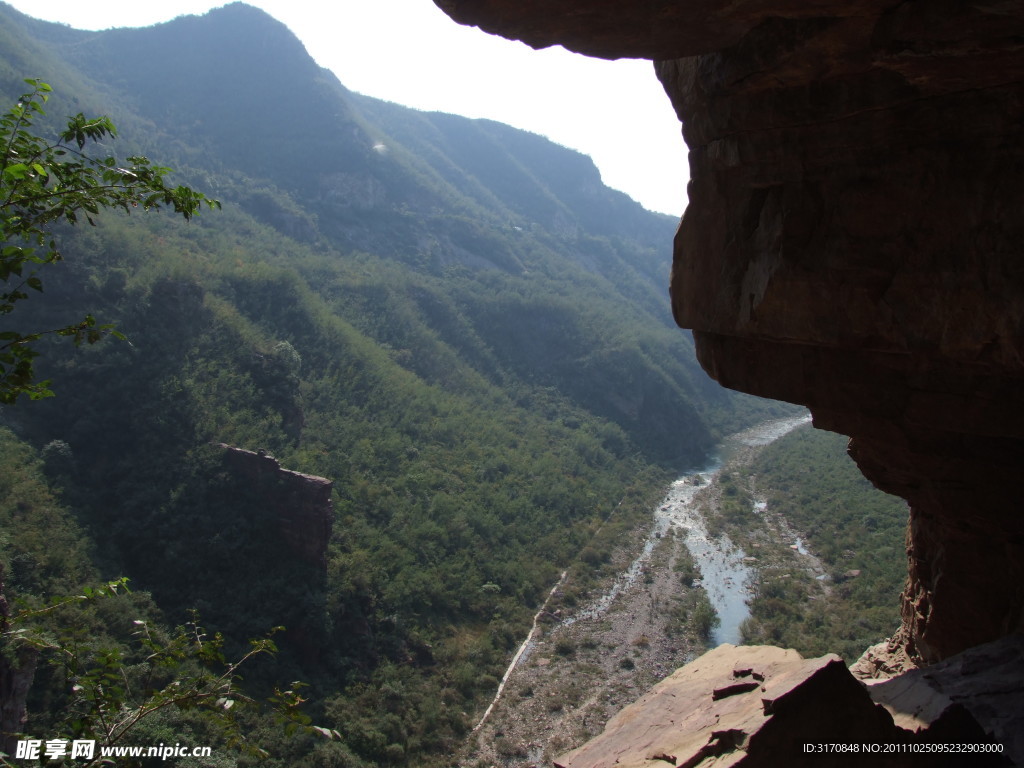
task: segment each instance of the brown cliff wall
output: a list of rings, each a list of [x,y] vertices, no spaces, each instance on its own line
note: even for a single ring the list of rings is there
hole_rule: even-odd
[[[884,2],[873,0],[621,3],[604,0],[435,0],[453,18],[539,47],[557,42],[590,55],[651,57],[681,120],[690,155],[690,203],[676,239],[671,288],[676,322],[693,330],[701,363],[724,386],[810,406],[818,426],[853,436],[851,453],[871,481],[911,502],[903,638],[910,652],[929,662],[1024,628],[1024,524],[1018,492],[1024,448],[1024,5],[1004,2]]]
[[[275,458],[265,453],[249,451],[224,444],[218,444],[225,452],[225,463],[237,477],[243,478],[259,491],[267,509],[271,511],[278,524],[279,533],[288,550],[296,557],[322,572],[326,567],[326,554],[333,523],[331,494],[333,482],[328,479],[284,469]]]
[[[332,493],[333,482],[328,479],[284,469],[276,459],[262,451],[256,452],[217,443],[224,451],[224,465],[235,478],[243,482],[260,507],[259,515],[270,523],[279,538],[264,556],[274,560],[277,567],[286,569],[289,579],[301,581],[310,600],[321,601],[318,608],[312,609],[306,604],[287,622],[286,642],[295,648],[302,660],[308,664],[318,664],[324,649],[322,618],[323,585],[327,569],[327,550],[333,526]],[[267,569],[274,566],[267,561]]]

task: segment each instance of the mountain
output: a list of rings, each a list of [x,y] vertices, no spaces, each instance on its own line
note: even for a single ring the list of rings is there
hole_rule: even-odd
[[[301,677],[314,683],[316,718],[343,733],[343,744],[332,746],[339,764],[440,760],[464,733],[468,715],[488,693],[541,598],[584,546],[603,556],[647,514],[647,504],[674,470],[702,461],[721,434],[780,411],[781,406],[722,390],[699,370],[690,340],[672,322],[665,287],[673,221],[604,186],[591,160],[540,137],[493,122],[412,110],[351,92],[310,58],[288,29],[257,9],[237,3],[149,28],[86,32],[38,21],[0,4],[0,92],[9,104],[24,88],[24,77],[39,77],[55,87],[42,132],[71,112],[112,115],[120,136],[103,151],[147,154],[225,205],[187,224],[159,214],[102,215],[96,227],[58,228],[65,262],[43,275],[46,288],[16,318],[28,328],[57,327],[90,311],[129,338],[80,349],[50,343],[36,367],[54,382],[57,398],[3,409],[5,462],[38,483],[41,472],[61,507],[45,506],[103,579],[127,574],[173,624],[198,607],[206,623],[238,643],[279,623],[287,627],[282,653],[253,683]],[[57,587],[36,532],[4,542],[0,557],[10,592],[41,595]],[[333,511],[306,505],[302,477],[333,482]],[[315,748],[296,741],[277,758],[290,765]],[[12,501],[7,515],[48,517],[33,503]]]
[[[569,391],[589,409],[625,428],[649,456],[672,463],[696,461],[713,443],[719,428],[735,426],[724,413],[709,418],[706,411],[728,412],[737,398],[713,384],[694,364],[689,338],[672,325],[665,292],[666,255],[675,220],[648,212],[622,194],[603,186],[593,161],[537,136],[488,121],[418,112],[348,92],[329,72],[318,68],[287,29],[258,10],[237,2],[201,17],[185,17],[151,28],[85,33],[39,23],[29,25],[41,47],[91,82],[75,93],[76,108],[118,115],[126,149],[161,157],[192,181],[294,240],[347,253],[369,253],[458,301],[456,310],[496,359],[504,374]],[[430,327],[445,344],[466,346],[465,331],[436,325]],[[554,298],[571,290],[582,315]],[[367,328],[380,342],[395,343],[384,327]],[[3,82],[4,92],[15,94],[21,82],[9,75]],[[500,280],[505,296],[494,297],[495,280]]]

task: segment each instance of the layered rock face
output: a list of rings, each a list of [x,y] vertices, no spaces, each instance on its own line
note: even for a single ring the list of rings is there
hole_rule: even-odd
[[[287,562],[294,578],[301,579],[311,594],[321,600],[327,568],[327,550],[333,526],[332,493],[333,481],[326,478],[301,473],[281,467],[280,462],[263,451],[251,451],[223,444],[217,444],[224,452],[224,465],[234,477],[244,482],[259,501],[260,511],[276,534],[278,543],[265,556]],[[295,648],[301,658],[308,664],[317,664],[324,649],[322,629],[315,620],[316,612],[303,613],[288,625],[287,642]]]
[[[853,436],[850,452],[873,483],[910,501],[909,576],[904,598],[902,640],[911,655],[929,663],[1024,628],[1024,520],[1018,495],[1024,453],[1024,19],[1021,3],[856,0],[622,3],[599,0],[435,0],[452,18],[538,46],[559,43],[590,55],[650,57],[679,116],[690,152],[690,203],[676,238],[671,288],[676,321],[694,332],[701,364],[724,386],[809,406],[818,426]]]
[[[1012,635],[971,649],[929,666],[890,677],[884,675],[868,682],[871,699],[888,711],[899,729],[940,743],[991,743],[1001,745],[1001,754],[1018,766],[1024,763],[1024,635]],[[855,667],[850,670],[857,676],[865,670]]]
[[[836,655],[806,661],[794,651],[768,647],[735,647],[726,643],[679,670],[610,720],[602,734],[578,749],[556,759],[558,768],[640,768],[657,765],[696,766],[701,764],[763,766],[789,765],[815,756],[804,751],[805,738],[810,734],[824,742],[851,743],[857,740],[893,741],[897,735],[890,716],[873,702]],[[895,766],[899,763],[871,754],[872,766]],[[843,755],[848,766],[866,765],[859,755]],[[829,699],[831,706],[821,707],[822,699]]]
[[[255,452],[223,444],[218,444],[225,452],[226,465],[238,476],[244,479],[260,492],[267,508],[272,512],[282,541],[291,555],[320,571],[326,570],[326,557],[333,521],[331,493],[334,482],[326,478],[305,474],[282,468],[277,460],[264,452]]]
[[[1018,764],[1023,756],[1021,665],[1024,640],[1008,638],[969,651],[934,666],[864,688],[836,655],[806,660],[794,651],[768,647],[722,645],[676,671],[610,720],[601,735],[554,761],[559,768],[697,768],[701,766],[760,768],[797,765],[878,768],[944,768],[948,766],[998,766]],[[931,749],[933,744],[974,746],[970,755]]]

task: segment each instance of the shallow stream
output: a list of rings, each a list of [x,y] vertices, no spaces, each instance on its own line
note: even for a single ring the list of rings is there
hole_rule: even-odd
[[[667,497],[656,513],[656,530],[676,526],[686,532],[685,543],[702,575],[701,582],[721,622],[712,632],[712,647],[727,643],[737,644],[741,642],[740,625],[750,615],[747,602],[751,592],[751,571],[744,559],[747,553],[734,545],[726,534],[713,539],[708,533],[706,523],[694,499],[698,491],[706,485],[716,483],[721,469],[736,444],[753,447],[766,445],[811,421],[810,414],[767,422],[728,438],[720,447],[718,459],[707,469],[684,476],[673,484]]]
[[[770,421],[729,437],[719,446],[714,459],[705,468],[684,474],[672,484],[666,497],[654,512],[654,525],[640,552],[627,570],[622,573],[608,591],[565,623],[585,618],[592,619],[606,611],[619,594],[634,584],[650,558],[658,539],[676,530],[685,537],[685,543],[702,575],[700,586],[704,588],[721,622],[712,633],[712,645],[741,643],[740,626],[749,615],[747,602],[751,589],[751,571],[744,560],[746,553],[732,543],[728,536],[711,537],[696,499],[699,492],[717,482],[721,468],[738,446],[756,447],[766,445],[811,420],[809,414]]]

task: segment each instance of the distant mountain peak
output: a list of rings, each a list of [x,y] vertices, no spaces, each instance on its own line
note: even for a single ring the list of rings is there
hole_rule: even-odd
[[[269,22],[276,26],[287,28],[284,24],[262,9],[239,0],[217,7],[213,8],[202,14],[196,14],[196,18],[246,20]]]

